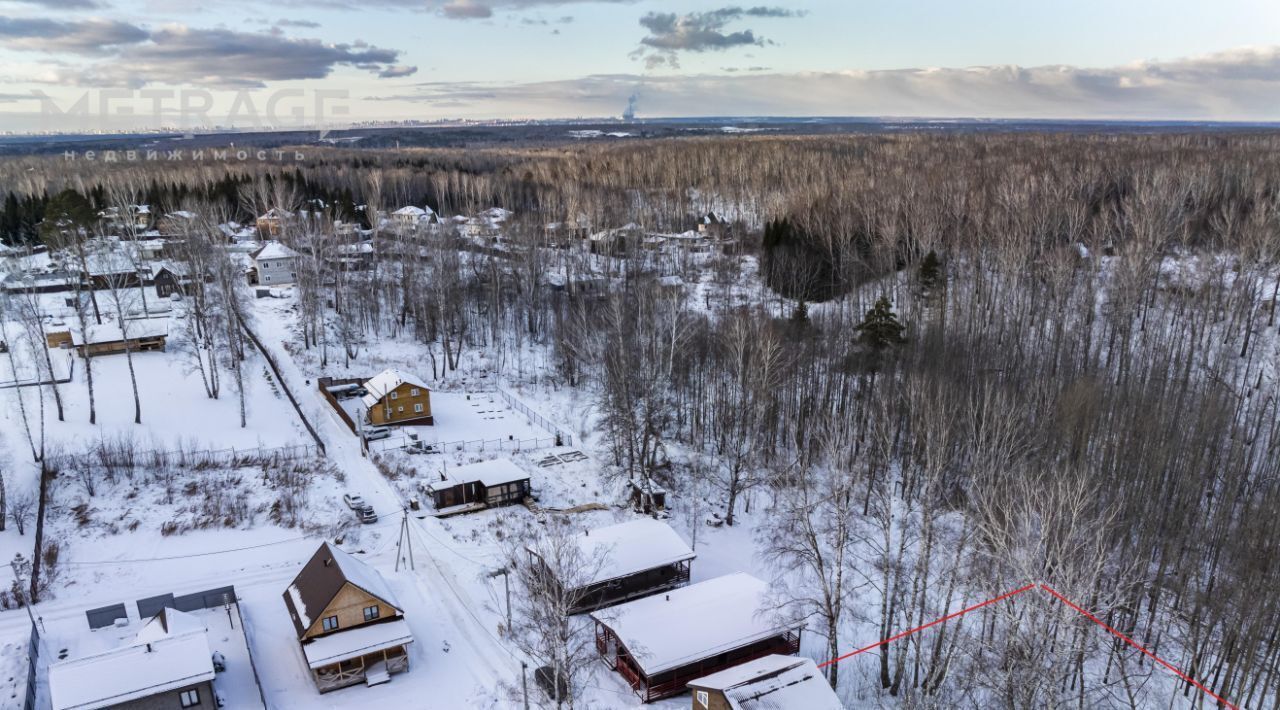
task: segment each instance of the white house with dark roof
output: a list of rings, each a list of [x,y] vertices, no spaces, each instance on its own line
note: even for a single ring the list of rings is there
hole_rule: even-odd
[[[167,608],[145,624],[131,643],[108,651],[52,664],[47,671],[52,710],[96,710],[102,708],[217,708],[217,701],[213,688],[215,670],[206,627],[202,620],[190,614]]]

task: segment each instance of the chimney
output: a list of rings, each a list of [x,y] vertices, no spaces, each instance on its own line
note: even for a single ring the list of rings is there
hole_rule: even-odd
[[[146,652],[151,654],[152,650],[152,646],[150,642],[146,643]]]
[[[665,600],[669,602],[670,598],[669,594],[665,595]]]

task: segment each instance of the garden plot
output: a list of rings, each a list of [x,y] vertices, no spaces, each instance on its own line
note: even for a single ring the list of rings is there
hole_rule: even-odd
[[[414,437],[437,450],[476,453],[492,453],[552,447],[556,442],[555,434],[535,424],[525,415],[515,410],[496,392],[445,392],[433,391],[430,398],[434,425],[406,425],[395,427],[389,439],[369,443],[374,452],[404,447]],[[364,417],[363,406],[356,397],[339,402],[353,416]]]

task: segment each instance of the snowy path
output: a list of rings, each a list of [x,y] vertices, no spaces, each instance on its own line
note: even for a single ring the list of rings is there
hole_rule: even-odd
[[[417,643],[433,655],[427,664],[443,664],[442,670],[447,670],[446,685],[458,691],[464,690],[460,678],[472,678],[474,686],[492,692],[499,682],[519,681],[520,659],[497,639],[497,620],[471,595],[469,587],[479,583],[480,566],[466,572],[472,576],[470,585],[442,557],[440,548],[447,546],[441,533],[428,530],[426,526],[439,524],[433,519],[422,521],[409,516],[416,568],[413,580],[427,608],[417,624],[430,622],[429,632],[422,635],[416,627]],[[282,334],[273,330],[274,323],[263,319],[258,322],[264,346],[273,352],[285,378],[304,409],[314,413],[313,421],[321,437],[326,441],[327,456],[347,474],[349,490],[363,496],[374,508],[383,522],[393,521],[405,506],[398,494],[372,463],[362,455],[358,441],[338,418],[301,371],[291,356],[279,346]],[[417,626],[411,614],[407,611],[411,624]],[[386,535],[396,535],[393,526]],[[488,625],[484,620],[485,616],[492,617]],[[463,553],[449,548],[459,556]]]

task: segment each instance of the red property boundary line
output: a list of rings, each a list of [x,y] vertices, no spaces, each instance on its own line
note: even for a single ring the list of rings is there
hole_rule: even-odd
[[[978,609],[1004,601],[1033,589],[1040,589],[1161,665],[1183,680],[1189,683],[1230,710],[1241,710],[1241,708],[1218,695],[1201,683],[1124,634],[1111,627],[1089,611],[1074,603],[1053,588],[1045,584],[1032,583],[953,613],[923,625],[908,630],[819,664],[819,669],[829,666],[961,616]]]

